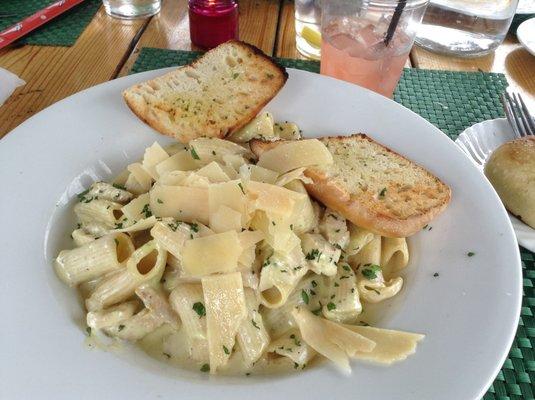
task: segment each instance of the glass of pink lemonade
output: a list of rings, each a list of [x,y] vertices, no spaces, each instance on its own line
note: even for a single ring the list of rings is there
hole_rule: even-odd
[[[322,15],[321,32],[322,36],[321,57],[321,74],[351,82],[374,91],[388,97],[392,97],[413,44],[417,28],[422,19],[428,0],[408,0],[401,5],[399,0],[323,0],[322,5]]]

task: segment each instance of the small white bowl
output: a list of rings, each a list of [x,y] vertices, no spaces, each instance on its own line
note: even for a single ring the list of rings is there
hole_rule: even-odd
[[[516,35],[521,44],[533,55],[535,56],[535,17],[525,21],[521,23],[517,30]]]
[[[478,123],[468,128],[459,135],[455,142],[467,155],[476,165],[482,172],[486,162],[494,150],[504,143],[516,138],[509,124],[505,118],[498,118],[500,119],[489,120]],[[510,218],[519,244],[531,251],[535,253],[535,230],[509,213]]]

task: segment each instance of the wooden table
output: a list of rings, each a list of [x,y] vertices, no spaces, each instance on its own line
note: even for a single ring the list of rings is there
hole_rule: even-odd
[[[60,47],[32,46],[10,47],[0,51],[0,66],[14,72],[28,83],[19,88],[0,109],[0,138],[32,115],[57,101],[81,90],[126,74],[136,59],[140,49],[145,46],[190,50],[187,4],[187,0],[165,0],[160,14],[149,19],[128,21],[114,19],[106,15],[102,7],[73,47]],[[415,68],[442,69],[446,70],[500,72],[505,74],[511,86],[525,95],[531,106],[535,106],[535,58],[522,48],[514,36],[510,35],[495,53],[478,59],[464,59],[434,54],[415,47],[411,53],[409,64]],[[283,57],[302,58],[295,48],[294,10],[293,2],[289,0],[240,0],[240,38],[255,45],[268,54]]]

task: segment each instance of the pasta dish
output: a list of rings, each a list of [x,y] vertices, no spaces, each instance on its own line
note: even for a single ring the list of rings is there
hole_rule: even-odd
[[[406,238],[382,237],[347,221],[341,214],[311,198],[304,187],[310,180],[303,172],[311,164],[332,164],[332,157],[324,144],[315,139],[300,140],[290,156],[286,154],[283,163],[276,152],[266,152],[257,159],[246,143],[265,128],[283,138],[299,138],[299,127],[289,122],[274,124],[271,116],[264,112],[230,140],[197,137],[187,145],[175,144],[165,148],[156,143],[146,149],[142,160],[131,164],[110,183],[96,182],[78,197],[74,210],[78,224],[72,233],[73,248],[61,251],[55,262],[56,273],[63,282],[79,290],[87,310],[87,327],[91,336],[138,343],[159,359],[211,374],[256,374],[275,370],[300,371],[321,357],[333,361],[342,371],[350,371],[350,358],[389,364],[413,353],[422,335],[368,326],[361,318],[364,307],[393,297],[403,288],[401,273],[410,259]]]

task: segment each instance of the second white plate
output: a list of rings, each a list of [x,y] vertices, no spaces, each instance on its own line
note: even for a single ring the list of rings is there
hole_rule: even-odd
[[[484,165],[494,150],[504,143],[516,138],[509,124],[505,118],[498,118],[500,119],[488,120],[471,126],[461,133],[455,142],[461,148],[483,173]],[[519,244],[531,251],[535,252],[535,230],[509,213],[510,218]]]

